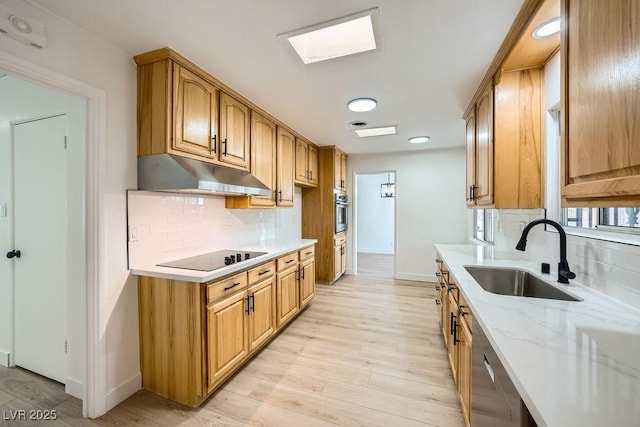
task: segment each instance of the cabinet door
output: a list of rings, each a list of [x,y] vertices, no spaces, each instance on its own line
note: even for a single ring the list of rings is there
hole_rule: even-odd
[[[208,338],[209,386],[210,388],[245,359],[248,354],[247,331],[247,304],[245,291],[229,297],[217,303],[211,305],[207,308]]]
[[[275,277],[272,277],[260,283],[253,286],[248,289],[250,310],[248,331],[249,347],[251,353],[272,336],[275,330]]]
[[[208,159],[215,158],[218,111],[218,89],[208,82],[197,75],[178,65],[174,65],[174,99],[173,103],[175,124],[172,148],[176,151],[197,155]]]
[[[342,245],[340,244],[335,246],[334,247],[334,254],[333,261],[334,265],[333,272],[333,280],[334,280],[341,274],[342,266]]]
[[[300,308],[306,306],[313,298],[315,294],[315,258],[310,258],[312,259],[306,260],[304,264],[300,266]]]
[[[296,138],[295,153],[295,181],[301,183],[307,183],[308,179],[308,144],[303,140]]]
[[[334,188],[340,190],[343,188],[342,167],[342,162],[341,153],[337,151],[334,151]]]
[[[347,157],[345,154],[341,154],[340,162],[340,166],[342,179],[342,189],[345,194],[347,191],[346,183],[347,179]]]
[[[221,162],[249,171],[250,162],[250,113],[249,108],[232,97],[222,92],[220,95],[220,140],[218,157]]]
[[[340,274],[344,274],[346,270],[346,253],[347,255],[346,243],[343,243],[341,249],[341,265]]]
[[[318,173],[319,169],[319,164],[318,149],[314,146],[310,144],[307,147],[309,176],[308,183],[317,187],[318,183],[318,179],[319,175]]]
[[[471,331],[466,322],[462,319],[458,331],[459,336],[458,349],[459,354],[458,367],[458,392],[462,406],[463,414],[467,421],[467,425],[470,425],[471,397],[471,383],[472,349],[472,338]]]
[[[476,155],[476,132],[475,109],[473,109],[466,121],[466,198],[466,202],[467,206],[474,206],[475,202],[472,196],[473,192],[473,186],[475,186],[476,172],[476,165],[475,161]]]
[[[282,128],[278,127],[277,134],[277,206],[291,207],[294,203],[294,164],[295,138],[291,133]]]
[[[564,90],[562,94],[563,130],[563,183],[562,194],[565,199],[579,206],[639,206],[638,197],[640,193],[640,81],[638,69],[638,53],[640,49],[640,11],[637,0],[600,1],[596,0],[564,0],[562,5],[567,27],[562,39],[562,73]]]
[[[478,101],[476,122],[477,126],[476,143],[476,181],[473,195],[477,205],[489,205],[493,204],[493,141],[493,87],[490,85]]]
[[[458,310],[457,303],[452,292],[448,292],[448,317],[447,326],[449,335],[447,343],[448,354],[454,380],[457,385],[458,379],[458,344],[460,327],[458,325]]]
[[[276,125],[272,122],[254,111],[251,111],[251,173],[274,192],[276,189]],[[275,206],[274,196],[269,196],[251,196],[251,206]]]
[[[299,292],[297,278],[298,268],[294,268],[277,274],[277,292],[276,296],[277,304],[277,325],[280,327],[296,314],[299,310]]]

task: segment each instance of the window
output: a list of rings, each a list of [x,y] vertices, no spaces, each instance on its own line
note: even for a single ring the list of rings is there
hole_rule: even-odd
[[[631,232],[635,231],[630,229],[640,229],[640,208],[564,208],[562,211],[562,224],[566,226],[589,229],[602,229],[610,231]]]
[[[474,232],[474,236],[476,239],[484,241],[489,243],[493,243],[493,209],[473,209]]]

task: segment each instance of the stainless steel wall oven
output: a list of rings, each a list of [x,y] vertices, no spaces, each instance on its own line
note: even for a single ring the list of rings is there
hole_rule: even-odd
[[[341,194],[335,194],[335,233],[347,231],[348,225],[348,196]]]

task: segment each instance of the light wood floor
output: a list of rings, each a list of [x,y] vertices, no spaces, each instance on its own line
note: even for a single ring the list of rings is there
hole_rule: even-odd
[[[359,252],[357,254],[357,271],[359,275],[374,276],[380,278],[394,278],[394,255],[365,253]]]
[[[360,275],[343,277],[331,287],[319,285],[313,304],[224,386],[198,409],[189,408],[141,390],[98,420],[81,419],[81,401],[60,395],[61,385],[56,392],[36,394],[36,386],[14,378],[29,375],[19,370],[0,369],[0,409],[20,409],[34,407],[57,409],[60,419],[51,425],[105,426],[147,425],[152,426],[311,426],[332,425],[355,426],[464,426],[463,419],[441,336],[437,324],[433,285]]]

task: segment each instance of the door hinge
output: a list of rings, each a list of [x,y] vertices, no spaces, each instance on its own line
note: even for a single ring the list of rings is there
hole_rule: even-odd
[[[68,146],[68,140],[66,134],[64,137],[64,149],[66,150]]]
[[[67,354],[68,352],[68,342],[66,339],[64,342],[64,353]]]

